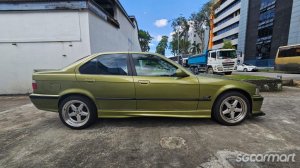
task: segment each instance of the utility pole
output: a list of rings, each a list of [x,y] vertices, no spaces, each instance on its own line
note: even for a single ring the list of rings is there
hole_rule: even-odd
[[[178,33],[180,33],[178,28],[177,36],[178,34],[177,42],[178,46],[177,59],[178,64],[179,64],[179,60],[180,60],[179,55],[180,49],[179,51],[180,43],[179,45],[180,38],[179,40],[180,34]]]

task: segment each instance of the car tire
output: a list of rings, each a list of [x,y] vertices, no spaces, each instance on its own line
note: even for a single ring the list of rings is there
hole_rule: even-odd
[[[213,73],[213,68],[212,67],[208,67],[207,72],[209,74],[213,74],[214,72]]]
[[[223,125],[232,126],[237,125],[244,121],[248,116],[250,112],[250,105],[249,101],[246,96],[239,92],[234,91],[230,91],[223,94],[219,96],[214,104],[212,112],[213,116],[214,119],[218,122]]]
[[[61,120],[64,124],[70,128],[75,129],[81,129],[89,127],[92,124],[96,121],[97,117],[97,109],[93,103],[87,98],[82,96],[71,96],[62,100],[60,104],[59,105],[59,116]]]
[[[242,71],[247,72],[248,71],[247,68],[243,68],[245,69]]]

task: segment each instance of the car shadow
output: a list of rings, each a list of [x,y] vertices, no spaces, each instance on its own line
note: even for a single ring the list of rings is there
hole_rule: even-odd
[[[136,117],[132,118],[111,119],[104,118],[106,119],[99,119],[90,127],[87,129],[95,129],[105,127],[134,127],[138,128],[149,127],[173,127],[192,126],[196,126],[207,125],[205,126],[212,125],[219,125],[215,121],[211,119],[197,118],[177,118],[157,117]]]

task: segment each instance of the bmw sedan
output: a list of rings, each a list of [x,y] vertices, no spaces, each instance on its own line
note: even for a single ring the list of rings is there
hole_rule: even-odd
[[[89,126],[96,121],[97,118],[114,118],[154,116],[159,117],[212,118],[224,125],[236,125],[244,121],[247,117],[263,115],[264,113],[260,111],[262,105],[263,99],[255,85],[248,83],[224,78],[212,75],[195,75],[176,63],[163,56],[151,53],[127,52],[120,52],[116,53],[104,53],[96,54],[83,58],[60,70],[35,70],[32,83],[33,91],[29,98],[38,109],[49,111],[58,112],[61,120],[66,126],[75,129],[81,129]]]

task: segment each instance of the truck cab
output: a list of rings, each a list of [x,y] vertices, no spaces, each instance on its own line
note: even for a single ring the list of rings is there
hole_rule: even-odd
[[[214,73],[220,73],[231,74],[234,70],[237,65],[237,57],[236,50],[232,49],[219,49],[215,50],[209,50],[204,53],[204,54],[192,56],[188,58],[188,66],[190,67],[191,71],[195,73],[196,74],[200,72],[206,72],[211,74]]]

